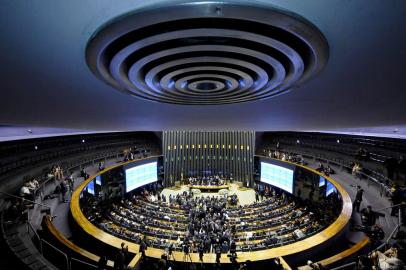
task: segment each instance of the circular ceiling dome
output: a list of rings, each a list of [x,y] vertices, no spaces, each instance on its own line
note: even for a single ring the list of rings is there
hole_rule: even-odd
[[[274,7],[230,2],[193,2],[157,6],[135,11],[119,17],[102,26],[89,40],[86,50],[87,63],[90,68],[99,78],[115,88],[131,95],[153,101],[175,104],[190,105],[212,105],[237,103],[269,98],[284,93],[299,86],[304,82],[318,73],[326,64],[328,57],[328,44],[322,33],[312,24],[298,15]]]

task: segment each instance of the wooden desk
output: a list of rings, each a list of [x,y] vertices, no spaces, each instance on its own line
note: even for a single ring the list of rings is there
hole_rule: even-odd
[[[342,260],[355,254],[369,244],[369,238],[365,235],[361,240],[351,247],[337,254],[330,257],[317,262],[323,266],[327,267],[328,266],[336,263]],[[311,266],[305,265],[303,266],[298,267],[299,270],[312,270]]]
[[[205,190],[209,192],[214,191],[218,191],[222,189],[229,189],[230,187],[230,185],[197,185],[190,185],[189,183],[188,187],[191,189],[194,189]]]
[[[79,247],[70,241],[61,233],[57,230],[51,221],[49,217],[50,216],[44,216],[44,223],[48,230],[58,241],[64,245],[69,249],[91,260],[92,261],[96,264],[96,266],[100,259],[100,257],[86,250]],[[114,262],[109,260],[108,259],[107,264],[108,266],[112,267],[114,266]]]
[[[302,252],[320,245],[329,240],[341,232],[347,225],[352,213],[352,204],[351,199],[347,192],[336,181],[329,177],[321,175],[333,184],[341,195],[343,202],[343,208],[338,218],[328,227],[322,231],[312,236],[300,241],[290,244],[266,250],[247,252],[238,252],[238,262],[244,262],[248,260],[255,261],[271,259],[277,257],[281,257]],[[87,184],[97,176],[112,169],[135,161],[130,161],[121,163],[108,168],[86,179],[74,192],[71,199],[70,208],[74,221],[88,234],[98,240],[120,249],[123,241],[128,247],[130,252],[139,253],[139,245],[122,239],[109,234],[93,225],[85,216],[80,209],[79,200],[80,194]],[[145,255],[159,259],[165,250],[149,247],[148,248]],[[215,263],[216,253],[204,254],[204,263]],[[172,252],[176,261],[183,261],[184,252]],[[289,162],[285,162],[306,169],[320,176],[320,173],[308,167]],[[192,262],[199,262],[199,255],[196,253],[191,253]],[[223,254],[220,261],[222,263],[230,263],[229,258]]]

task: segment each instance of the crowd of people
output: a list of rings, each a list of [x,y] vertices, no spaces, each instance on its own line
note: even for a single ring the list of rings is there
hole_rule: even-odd
[[[65,178],[64,172],[60,165],[53,165],[50,171],[44,175],[44,177],[33,178],[26,181],[21,187],[19,192],[19,196],[27,200],[34,201],[40,195],[45,197],[43,199],[53,198],[55,196],[60,196],[60,202],[67,202],[67,193],[73,191],[74,179],[73,174],[68,174]],[[42,194],[43,192],[40,188],[40,184],[49,179],[53,178],[55,182],[55,188],[51,194],[46,195]]]
[[[318,164],[318,168],[317,166],[316,171],[320,172],[327,176],[331,176],[329,175],[334,174],[336,173],[331,167],[328,163],[326,167],[323,163],[319,162]]]
[[[300,155],[292,153],[286,153],[279,150],[278,149],[274,151],[272,150],[270,150],[264,149],[264,155],[269,157],[272,158],[279,159],[283,161],[287,161],[297,163],[302,165],[306,165],[307,164],[304,159],[302,155]]]
[[[148,246],[164,249],[170,249],[183,252],[186,245],[190,252],[222,254],[239,251],[246,251],[266,249],[294,242],[313,235],[328,225],[318,220],[308,207],[302,205],[294,198],[281,191],[272,190],[258,198],[257,202],[243,206],[231,206],[225,196],[203,196],[197,197],[188,192],[170,196],[168,201],[165,195],[144,190],[140,193],[134,194],[103,207],[94,199],[91,207],[83,208],[88,219],[109,233],[139,244],[143,242]]]
[[[39,183],[37,179],[35,178],[33,178],[24,183],[22,187],[20,189],[20,197],[30,200],[34,201],[37,194],[36,193],[37,190],[39,186]]]
[[[190,185],[195,186],[221,186],[226,184],[226,181],[218,175],[214,175],[214,176],[193,177],[189,177],[188,180]]]

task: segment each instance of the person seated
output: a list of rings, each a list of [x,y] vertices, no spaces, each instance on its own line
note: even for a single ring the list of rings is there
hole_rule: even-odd
[[[99,171],[103,171],[105,169],[104,162],[102,161],[100,161],[98,165],[98,169]]]
[[[324,172],[325,169],[323,164],[322,164],[320,161],[317,169],[316,167],[316,171],[320,172]]]
[[[371,206],[367,206],[367,208],[362,209],[361,212],[361,221],[364,226],[373,226],[376,222],[376,213],[373,211]]]
[[[373,267],[372,269],[376,270],[380,269],[381,270],[399,270],[404,268],[404,264],[398,257],[398,249],[393,247],[383,252],[377,251],[373,252],[370,256],[370,258],[373,262]]]
[[[18,199],[8,208],[5,216],[6,220],[15,221],[20,221],[23,216],[23,214],[27,211],[26,207],[24,207],[22,199]]]
[[[283,153],[281,159],[282,161],[286,161],[287,159],[287,157],[285,153]]]
[[[322,269],[322,265],[319,263],[314,263],[310,260],[308,260],[307,263],[308,267],[309,266],[314,270],[320,270]]]
[[[330,165],[329,164],[325,170],[326,174],[328,175],[335,174],[335,171],[332,169]]]
[[[30,189],[30,185],[28,182],[26,183],[21,187],[20,192],[20,196],[26,199],[32,200],[33,198],[33,194]]]
[[[80,176],[84,178],[85,179],[89,178],[89,174],[86,172],[85,168],[82,168],[80,172]]]
[[[373,245],[371,246],[378,246],[385,237],[385,234],[381,226],[380,226],[376,224],[372,226],[370,230],[366,232],[366,233],[370,239]]]
[[[355,177],[360,178],[362,169],[361,165],[357,163],[356,162],[352,169],[352,173]]]

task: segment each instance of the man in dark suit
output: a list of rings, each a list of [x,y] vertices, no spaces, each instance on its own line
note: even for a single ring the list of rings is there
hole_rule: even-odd
[[[362,200],[362,198],[364,190],[359,186],[357,186],[357,191],[354,202],[353,203],[353,208],[358,212],[360,211],[360,207]]]

